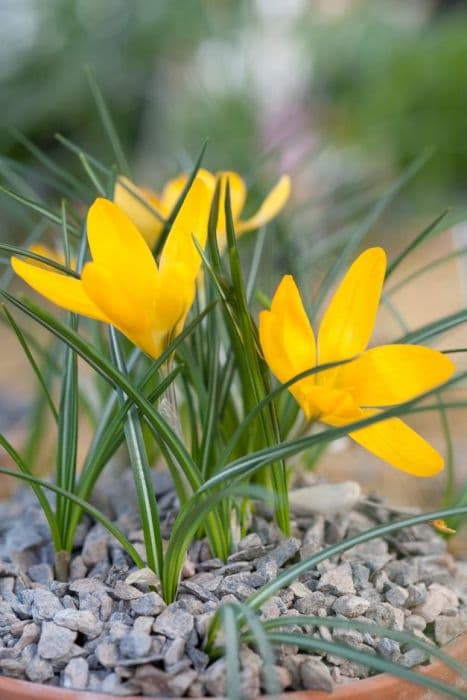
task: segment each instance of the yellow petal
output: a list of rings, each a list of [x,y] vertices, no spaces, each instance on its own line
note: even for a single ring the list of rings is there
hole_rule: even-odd
[[[222,247],[225,243],[226,237],[225,198],[226,194],[227,180],[229,183],[230,199],[231,211],[235,229],[237,232],[237,222],[245,203],[246,197],[246,185],[240,175],[232,171],[222,171],[217,174],[220,179],[220,191],[219,206],[217,226],[217,232],[220,246]]]
[[[132,304],[134,314],[145,316],[149,307],[152,311],[156,290],[158,273],[156,263],[152,253],[144,239],[128,216],[115,204],[105,199],[99,198],[94,202],[89,211],[87,221],[87,233],[93,260],[99,268],[105,269],[126,298]]]
[[[154,322],[154,327],[159,331],[174,336],[182,329],[187,314],[193,302],[196,289],[195,281],[190,270],[181,263],[174,261],[161,267],[160,282],[156,299],[156,310]]]
[[[29,286],[53,303],[67,310],[101,321],[109,322],[106,316],[89,297],[84,288],[81,280],[29,263],[13,257],[11,263],[14,270]]]
[[[207,225],[211,198],[211,194],[202,177],[197,176],[194,181],[173,224],[164,246],[160,260],[160,269],[161,273],[166,265],[171,266],[175,263],[183,265],[188,276],[190,285],[195,279],[201,266],[201,257],[198,252],[193,241],[194,236],[204,249],[207,235]]]
[[[433,525],[435,529],[443,534],[449,534],[451,535],[456,534],[456,530],[448,526],[445,520],[441,519],[436,519],[432,521],[432,525]]]
[[[366,348],[372,332],[379,303],[386,267],[386,254],[382,248],[370,248],[360,255],[351,266],[335,293],[322,319],[318,337],[318,360],[320,364],[347,359],[359,354]]]
[[[283,175],[265,199],[256,214],[246,220],[237,222],[236,227],[237,234],[241,234],[248,231],[259,228],[264,225],[277,216],[279,212],[283,209],[289,198],[291,189],[291,181],[289,175]]]
[[[443,469],[444,463],[443,457],[426,441],[417,433],[401,420],[397,418],[391,418],[350,433],[350,437],[356,442],[380,458],[395,467],[418,477],[430,477],[435,475]],[[372,415],[371,411],[363,411],[364,416]]]
[[[188,179],[188,175],[184,173],[168,181],[165,186],[162,193],[162,203],[167,217],[171,213],[178,200],[180,197]],[[209,189],[212,195],[214,191],[216,182],[215,177],[207,170],[200,168],[197,173],[196,177],[201,179]]]
[[[339,371],[338,380],[339,386],[351,390],[359,406],[384,406],[404,402],[447,381],[455,371],[455,366],[447,356],[430,348],[412,345],[387,345],[368,350],[354,361],[342,366]]]
[[[309,321],[298,289],[291,275],[284,276],[273,297],[270,311],[261,312],[259,318],[259,334],[260,342],[265,359],[272,372],[280,382],[285,383],[298,374],[314,367],[316,359],[315,342],[313,331]],[[306,404],[304,399],[308,387],[314,384],[314,376],[301,380],[292,386],[290,390],[305,411]]]
[[[143,236],[151,249],[153,248],[163,228],[163,218],[162,205],[159,199],[155,193],[147,189],[140,188],[123,176],[120,176],[117,181],[115,187],[113,200],[115,204],[121,208],[129,217]],[[146,206],[141,200],[144,200],[147,204]]]
[[[130,332],[142,332],[153,324],[155,291],[152,299],[142,300],[141,305],[136,305],[134,298],[128,294],[128,290],[125,286],[125,279],[120,279],[113,275],[109,270],[102,266],[92,262],[85,265],[82,274],[82,284],[87,295],[106,316],[112,324],[126,334]]]

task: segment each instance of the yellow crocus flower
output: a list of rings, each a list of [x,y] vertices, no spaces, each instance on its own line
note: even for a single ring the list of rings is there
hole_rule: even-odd
[[[137,346],[154,358],[158,357],[171,339],[180,332],[193,301],[196,287],[196,278],[200,270],[201,258],[193,241],[193,235],[203,247],[206,241],[209,207],[209,191],[200,178],[196,178],[175,220],[164,246],[158,266],[148,245],[129,217],[114,202],[98,197],[90,208],[87,217],[87,235],[93,262],[85,264],[80,279],[13,257],[11,262],[15,272],[35,290],[57,305],[71,311],[115,326]]]
[[[270,310],[261,312],[259,320],[260,343],[267,364],[280,382],[285,383],[298,374],[318,365],[356,358],[344,365],[312,375],[292,385],[290,389],[308,419],[339,427],[375,414],[382,409],[408,400],[443,383],[453,374],[455,367],[445,355],[432,349],[416,345],[394,344],[366,349],[373,330],[386,270],[386,256],[383,249],[375,247],[365,251],[355,260],[337,289],[322,319],[316,340],[295,282],[290,275],[284,276],[274,295]],[[416,476],[430,477],[444,468],[443,458],[432,446],[400,419],[390,418],[349,433],[353,440],[393,466]]]
[[[217,178],[221,179],[221,195],[220,199],[217,231],[219,246],[224,247],[226,236],[225,214],[224,205],[227,178],[230,186],[231,205],[235,231],[239,235],[251,230],[259,228],[274,218],[284,207],[290,195],[291,183],[288,175],[283,175],[265,199],[257,212],[250,218],[243,220],[240,217],[245,205],[247,190],[244,181],[238,173],[230,171],[219,172],[215,175],[204,169],[199,169],[197,176],[203,179],[211,194],[211,202],[215,190]],[[188,179],[188,174],[182,174],[167,182],[160,195],[146,188],[140,188],[123,176],[119,177],[115,186],[114,201],[128,214],[145,238],[149,246],[153,248],[161,233],[166,218],[170,215],[184,188]]]

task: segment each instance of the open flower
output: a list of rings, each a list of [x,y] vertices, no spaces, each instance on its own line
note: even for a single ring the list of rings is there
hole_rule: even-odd
[[[259,322],[260,341],[266,362],[280,382],[285,383],[298,374],[318,365],[357,358],[341,366],[320,372],[297,382],[289,388],[309,420],[315,419],[337,428],[373,415],[383,408],[404,402],[443,383],[454,373],[454,365],[445,355],[432,349],[415,345],[395,344],[366,349],[373,329],[386,269],[386,254],[381,248],[371,248],[362,253],[352,265],[334,295],[323,317],[316,340],[294,280],[289,274],[283,278],[274,295],[270,311],[261,311]],[[443,458],[433,447],[399,418],[390,418],[348,433],[353,440],[393,466],[417,476],[432,476],[443,468]]]
[[[71,311],[115,326],[135,344],[153,357],[158,357],[171,339],[181,331],[195,294],[195,283],[201,264],[201,258],[193,241],[193,235],[204,247],[209,209],[209,191],[200,178],[196,178],[175,220],[164,246],[158,266],[148,245],[129,217],[114,203],[102,198],[97,198],[87,214],[87,234],[92,260],[84,266],[80,280],[14,257],[11,262],[15,272],[35,290],[57,305]]]
[[[125,177],[120,176],[117,181],[114,194],[114,202],[124,210],[144,236],[149,246],[153,248],[161,233],[165,219],[169,216],[178,200],[188,179],[188,174],[182,174],[167,182],[160,195],[148,189],[138,187]],[[219,172],[215,175],[204,169],[200,169],[197,174],[210,190],[211,202],[215,190],[217,177],[221,177],[221,193],[217,229],[219,246],[224,247],[226,236],[225,211],[224,204],[227,178],[230,185],[231,207],[235,230],[238,235],[265,225],[281,211],[289,198],[291,185],[289,176],[283,175],[265,199],[256,214],[245,220],[240,219],[246,201],[247,189],[243,179],[237,173],[230,171]]]

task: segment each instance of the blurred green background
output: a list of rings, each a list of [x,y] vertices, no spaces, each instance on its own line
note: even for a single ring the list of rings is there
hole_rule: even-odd
[[[467,107],[467,12],[465,2],[385,0],[177,0],[2,0],[0,7],[0,147],[5,168],[9,158],[30,158],[13,133],[15,128],[71,168],[80,166],[53,138],[58,131],[108,163],[113,158],[100,125],[85,72],[86,65],[92,71],[111,110],[120,137],[139,178],[155,186],[179,168],[189,164],[207,136],[211,143],[206,162],[214,168],[231,167],[243,171],[252,181],[285,168],[300,173],[301,199],[358,191],[387,180],[419,155],[434,148],[434,155],[411,189],[422,201],[455,204],[463,194],[467,177],[467,141],[465,134]]]

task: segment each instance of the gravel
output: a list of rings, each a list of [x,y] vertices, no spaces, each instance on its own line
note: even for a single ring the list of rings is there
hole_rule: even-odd
[[[282,539],[276,527],[259,507],[251,526],[253,531],[241,539],[226,563],[212,557],[205,541],[193,543],[187,557],[177,600],[168,606],[150,584],[149,571],[138,572],[121,548],[102,527],[83,519],[70,563],[70,582],[55,581],[51,545],[40,510],[29,492],[20,490],[15,498],[0,506],[0,669],[3,674],[44,684],[123,696],[152,695],[170,697],[223,696],[226,689],[225,660],[211,661],[202,648],[216,608],[223,602],[240,603],[290,565],[329,545],[383,521],[388,514],[382,507],[333,512],[331,503],[327,514],[298,512],[292,525],[292,537]],[[442,646],[467,630],[467,565],[454,561],[446,551],[446,544],[429,525],[403,530],[387,541],[381,539],[362,544],[320,564],[265,601],[259,612],[260,619],[273,619],[285,615],[296,617],[296,624],[286,630],[324,640],[339,642],[411,668],[430,660],[426,653],[386,637],[379,638],[352,628],[353,621],[371,622],[388,629],[405,630]],[[333,654],[306,655],[293,646],[277,649],[275,671],[280,688],[331,691],[337,687],[373,673],[366,667]],[[138,548],[142,546],[142,532],[131,502],[133,492],[125,478],[116,481],[116,493],[107,481],[105,501],[116,509],[108,512]],[[257,653],[245,647],[240,652],[240,680],[243,699],[255,698],[265,691],[263,662]],[[168,533],[173,521],[174,496],[165,478],[157,477],[164,490],[161,500],[162,530]],[[300,624],[303,615],[347,620],[350,628]],[[20,518],[27,518],[28,532],[23,534]],[[347,495],[335,492],[343,500]]]

